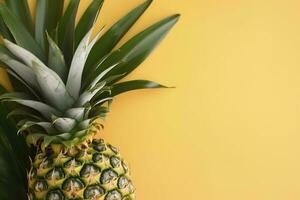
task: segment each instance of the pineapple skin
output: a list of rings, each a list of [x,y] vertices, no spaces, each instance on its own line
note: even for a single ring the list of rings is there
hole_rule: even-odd
[[[87,142],[83,145],[70,148],[61,148],[61,145],[52,145],[46,148],[44,151],[40,150],[37,154],[32,164],[32,168],[28,174],[28,183],[29,187],[28,196],[29,200],[96,200],[135,200],[134,188],[129,174],[129,170],[123,159],[120,155],[118,149],[109,144],[105,143],[103,139],[94,139],[90,142]]]

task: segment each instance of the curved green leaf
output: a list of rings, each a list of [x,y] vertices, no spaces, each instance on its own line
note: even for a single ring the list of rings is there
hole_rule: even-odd
[[[71,1],[70,1],[69,5],[58,26],[58,43],[64,54],[66,63],[70,65],[74,50],[74,45],[75,25],[75,20],[80,0],[73,0]]]
[[[101,81],[105,75],[106,75],[112,70],[116,67],[120,65],[121,63],[122,62],[118,63],[117,63],[113,65],[107,69],[106,69],[97,76],[90,85],[89,88],[92,88],[96,86],[99,81]],[[119,77],[113,76],[112,77],[120,78],[120,75],[116,75]]]
[[[22,117],[26,116],[31,118],[35,120],[41,121],[43,119],[32,111],[34,110],[32,110],[28,108],[18,108],[13,110],[7,114],[7,118],[9,118],[17,116],[24,116]]]
[[[27,177],[26,170],[29,170],[30,164],[29,159],[29,155],[27,147],[23,137],[17,136],[17,131],[10,121],[5,117],[7,116],[6,107],[2,104],[0,104],[0,178],[0,200],[22,199],[26,199],[27,187]],[[0,87],[0,95],[7,91],[2,87]]]
[[[9,50],[9,49],[2,44],[0,44],[0,53],[5,54],[12,58],[17,59]]]
[[[69,118],[56,118],[53,122],[55,128],[61,132],[68,132],[70,131],[74,128],[77,123],[75,119]]]
[[[25,48],[37,56],[40,60],[45,61],[45,57],[44,53],[42,49],[32,36],[26,29],[23,25],[11,12],[5,5],[0,5],[0,13],[5,23],[9,29],[17,43],[19,45],[24,48]]]
[[[66,86],[72,97],[73,96],[76,100],[78,97],[80,92],[81,86],[82,74],[83,70],[89,51],[92,48],[89,48],[89,42],[92,32],[92,28],[86,35],[82,41],[81,42],[76,51],[72,60],[71,66],[69,72]],[[93,41],[92,44],[90,45],[93,45]]]
[[[74,100],[69,94],[63,82],[58,75],[48,68],[41,67],[41,66],[36,63],[33,64],[33,69],[36,75],[36,77],[42,92],[49,103],[57,108],[61,111],[64,111],[72,106],[74,102]]]
[[[134,90],[143,89],[163,88],[169,88],[167,87],[154,82],[146,80],[132,80],[134,81],[129,81],[116,84],[112,86],[111,93],[112,96],[116,96],[123,93]]]
[[[86,110],[87,109],[83,107],[79,107],[77,108],[72,108],[66,111],[64,115],[65,116],[69,118],[70,118],[74,119],[78,121],[82,121]]]
[[[31,86],[30,87],[34,88],[38,91],[39,90],[38,85],[35,74],[34,74],[33,70],[28,67],[22,63],[18,61],[11,58],[5,54],[0,53],[0,60],[4,63],[11,69],[27,83]]]
[[[47,28],[47,13],[49,8],[48,7],[48,0],[38,0],[36,3],[36,10],[35,33],[35,38],[36,40],[40,45],[42,47],[45,52],[46,49],[46,43],[45,36]]]
[[[159,22],[151,26],[142,32],[138,34],[131,39],[126,43],[117,51],[116,51],[111,55],[107,59],[102,65],[97,68],[95,74],[91,79],[94,79],[96,75],[104,71],[108,68],[113,64],[122,61],[122,63],[108,73],[104,78],[110,76],[117,74],[124,74],[124,76],[114,81],[114,83],[126,76],[141,64],[166,35],[179,19],[179,15],[178,14],[166,18]]]
[[[82,106],[88,103],[99,91],[105,87],[106,83],[107,82],[104,82],[97,84],[94,88],[84,92],[78,99],[76,103],[76,105],[81,106]]]
[[[8,69],[6,70],[9,75],[10,75],[10,79],[14,78],[13,79],[13,83],[16,84],[16,81],[20,81],[19,82],[23,88],[20,90],[18,87],[18,91],[26,91],[27,94],[27,92],[32,93],[33,97],[34,95],[38,100],[42,100],[41,99],[35,90],[26,82],[17,74],[12,70],[10,69]],[[14,89],[16,89],[15,87]]]
[[[26,200],[27,192],[27,188],[26,173],[22,173],[25,169],[21,170],[18,162],[18,158],[15,154],[14,149],[17,148],[21,149],[21,147],[12,145],[9,140],[5,134],[5,130],[0,126],[0,174],[1,178],[0,179],[0,200],[22,199]],[[11,132],[14,130],[9,130],[10,133],[15,134]],[[26,150],[22,149],[23,150],[26,152]]]
[[[37,142],[41,139],[45,137],[45,134],[39,133],[32,133],[34,134],[30,134],[26,137],[26,141],[28,145],[37,145]]]
[[[57,73],[64,82],[67,80],[68,70],[65,63],[64,57],[61,51],[57,45],[47,33],[47,35],[49,46],[49,52],[48,61],[48,65],[51,69]]]
[[[19,128],[18,133],[22,132],[31,128],[34,126],[37,126],[42,128],[49,134],[55,133],[57,131],[54,128],[52,123],[48,122],[44,122],[38,121],[40,122],[31,121],[27,121],[27,120],[23,122],[20,125],[20,123],[17,125],[21,128]]]
[[[15,42],[15,41],[11,33],[5,23],[2,17],[0,17],[0,34],[5,38],[13,42]]]
[[[93,0],[92,2],[84,13],[77,25],[76,27],[75,34],[75,47],[77,47],[87,32],[92,28],[94,24],[97,19],[98,15],[103,4],[104,0]]]
[[[105,98],[98,100],[93,103],[95,107],[96,106],[101,105],[106,102],[113,100],[113,98],[112,97],[108,97],[106,98]]]
[[[48,4],[47,23],[47,29],[49,33],[52,33],[53,30],[57,28],[59,22],[63,14],[64,2],[64,0],[48,0]],[[51,35],[52,37],[54,36],[52,35]]]
[[[106,117],[107,113],[109,113],[109,108],[108,108],[104,106],[97,106],[99,107],[95,107],[92,111],[91,110],[90,117],[99,117],[103,119]]]
[[[35,30],[35,38],[44,49],[46,52],[47,50],[46,35],[46,30],[52,36],[54,37],[54,30],[56,29],[61,18],[63,13],[64,0],[38,0],[36,3],[36,14],[35,19],[36,17]]]
[[[92,50],[88,58],[86,65],[84,74],[86,75],[90,74],[91,70],[95,69],[96,66],[99,61],[113,49],[116,45],[142,15],[150,5],[152,2],[152,0],[148,0],[142,4],[134,9],[125,16],[115,23],[99,40],[95,45]]]
[[[78,124],[79,129],[89,129],[87,128],[91,125],[92,119],[87,119],[83,121]]]
[[[6,46],[12,53],[25,62],[27,66],[31,68],[34,72],[36,76],[37,81],[45,98],[47,99],[49,103],[62,111],[70,107],[74,103],[74,99],[70,96],[63,82],[59,76],[52,70],[46,66],[37,58],[32,54],[25,49],[8,41],[9,40],[3,40]]]
[[[32,17],[30,12],[29,7],[27,0],[6,0],[6,5],[11,9],[13,13],[17,18],[18,20],[22,22],[22,24],[26,27],[29,32],[33,34],[33,24]]]
[[[0,95],[0,100],[12,99],[13,98],[26,99],[30,99],[30,96],[28,94],[21,92],[5,92],[4,94]]]
[[[38,101],[30,100],[26,100],[15,98],[9,98],[11,99],[2,100],[4,101],[15,102],[21,105],[23,105],[27,107],[31,108],[37,111],[41,114],[46,118],[49,120],[53,118],[51,117],[54,115],[60,116],[61,114],[59,111],[52,107],[46,104],[42,103]]]

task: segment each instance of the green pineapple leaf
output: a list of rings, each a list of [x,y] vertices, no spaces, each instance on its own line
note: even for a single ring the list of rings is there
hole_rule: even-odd
[[[27,94],[22,92],[6,92],[0,96],[0,100],[9,99],[13,98],[24,99],[26,100],[30,98],[31,97]]]
[[[59,21],[60,21],[63,14],[64,2],[64,0],[46,0],[48,1],[48,5],[47,22],[47,30],[53,38],[52,31],[57,28]]]
[[[9,118],[19,116],[26,117],[24,116],[31,118],[29,119],[35,120],[42,121],[42,118],[31,109],[27,108],[18,108],[14,109],[10,112],[7,114],[7,118]]]
[[[143,80],[131,80],[133,81],[128,81],[116,84],[112,86],[111,93],[112,96],[116,96],[123,93],[134,90],[143,89],[163,88],[169,88],[167,87],[162,85],[154,82],[153,81]]]
[[[0,17],[0,34],[5,38],[11,41],[15,42],[13,37],[11,33],[5,23],[2,17]]]
[[[88,90],[81,94],[76,103],[76,105],[80,106],[84,106],[86,104],[101,90],[105,87],[106,83],[107,82],[102,82],[98,84],[92,89]]]
[[[57,73],[64,82],[67,80],[68,73],[68,69],[65,63],[64,57],[61,51],[57,45],[51,37],[47,33],[47,37],[49,45],[48,65],[50,68]]]
[[[166,35],[179,19],[180,15],[174,15],[169,17],[168,17],[153,25],[148,28],[135,36],[126,43],[118,50],[113,53],[95,70],[94,75],[89,79],[86,80],[89,84],[91,78],[93,81],[96,75],[100,74],[114,64],[122,61],[119,65],[106,74],[104,78],[118,74],[125,74],[118,79],[113,81],[113,83],[121,79],[127,75],[140,65],[160,42]]]
[[[35,90],[26,82],[16,73],[12,70],[8,69],[6,69],[7,73],[10,75],[10,79],[13,80],[14,86],[15,89],[16,82],[22,86],[22,89],[20,90],[18,87],[18,91],[26,91],[27,94],[27,92],[32,94],[36,99],[41,100],[41,99]]]
[[[42,103],[38,101],[31,100],[27,100],[16,98],[8,98],[1,101],[3,101],[3,102],[7,101],[8,102],[14,102],[19,104],[33,109],[37,111],[42,115],[49,120],[52,119],[53,114],[58,116],[63,114],[54,108],[46,104]]]
[[[123,37],[135,23],[147,9],[150,5],[152,2],[152,0],[148,0],[142,4],[134,9],[125,16],[115,23],[99,40],[92,49],[87,61],[87,63],[85,67],[84,76],[88,76],[91,71],[91,70],[95,69],[96,66],[99,61],[112,50]]]
[[[36,89],[37,92],[39,90],[38,85],[35,74],[34,74],[33,70],[28,67],[22,63],[18,61],[13,59],[6,54],[0,53],[0,59],[3,63],[20,77],[32,88]]]
[[[74,48],[75,27],[75,21],[80,1],[81,0],[71,0],[68,7],[60,21],[58,27],[58,40],[61,48],[64,54],[67,65],[69,65],[71,62],[73,56]]]
[[[53,128],[53,124],[49,122],[40,122],[42,121],[37,122],[28,120],[22,120],[21,122],[23,123],[18,123],[19,128],[18,133],[20,133],[34,126],[36,126],[40,127],[45,130],[48,134],[52,134],[55,133],[55,129]]]
[[[52,70],[46,66],[37,58],[27,50],[7,40],[3,40],[6,46],[15,56],[17,56],[25,62],[27,66],[31,68],[35,75],[41,91],[50,104],[61,110],[63,110],[69,107],[74,103],[74,99],[70,95],[60,77]]]
[[[102,80],[105,76],[106,75],[113,69],[119,65],[120,65],[121,61],[120,63],[117,63],[111,66],[107,69],[106,69],[103,71],[96,77],[95,78],[91,84],[90,84],[89,88],[94,88],[98,83],[98,82]],[[115,79],[122,77],[118,75],[114,76],[111,76],[116,78],[113,80],[117,80]],[[116,77],[117,76],[119,77]]]
[[[66,111],[65,114],[66,117],[74,119],[78,121],[82,121],[84,117],[85,111],[86,113],[86,108],[84,107],[79,107],[77,108],[72,108]]]
[[[0,178],[0,200],[23,199],[27,199],[27,177],[26,170],[29,170],[30,165],[28,149],[25,142],[24,138],[17,136],[17,131],[12,124],[6,117],[7,113],[5,106],[2,104],[0,104]],[[0,87],[0,94],[7,92],[1,85]]]
[[[97,106],[99,107],[95,107],[90,114],[90,117],[96,117],[105,118],[107,114],[108,112],[109,114],[109,108],[108,108],[104,106]]]
[[[9,29],[13,36],[16,41],[17,44],[24,48],[25,48],[37,56],[40,60],[45,61],[45,57],[44,52],[40,46],[35,40],[31,34],[30,33],[12,12],[4,5],[0,5],[0,14],[2,17],[5,23]]]
[[[69,72],[66,86],[72,97],[76,99],[78,98],[81,89],[82,81],[82,75],[85,63],[88,55],[92,47],[95,43],[96,42],[99,35],[89,44],[89,42],[92,32],[93,29],[91,29],[82,40],[79,45],[74,55]]]
[[[36,12],[35,31],[35,38],[36,40],[43,49],[45,51],[47,47],[46,46],[46,35],[45,35],[47,28],[47,13],[49,9],[48,6],[48,0],[38,0],[36,3]]]
[[[62,118],[56,118],[53,122],[55,128],[59,131],[63,133],[65,133],[71,131],[76,125],[76,120],[71,118],[67,118],[66,117]]]
[[[114,99],[112,97],[108,97],[106,98],[102,98],[99,100],[95,100],[94,103],[94,107],[101,105]]]
[[[93,0],[92,2],[84,13],[77,25],[75,31],[75,48],[77,47],[83,38],[86,34],[93,26],[103,5],[104,1],[105,0]]]
[[[35,20],[36,18],[35,27],[35,38],[37,41],[41,46],[47,53],[47,45],[46,32],[48,32],[53,38],[55,35],[56,29],[61,18],[63,14],[64,0],[40,0],[36,2],[36,13]]]
[[[26,174],[22,173],[22,172],[19,168],[17,161],[18,158],[15,156],[15,152],[12,150],[15,148],[21,148],[16,146],[12,146],[9,141],[5,134],[6,129],[5,131],[0,125],[0,177],[1,175],[0,184],[0,199],[3,200],[20,199],[24,200],[27,198],[26,195],[26,187],[27,183],[26,178]],[[14,130],[10,130],[11,133]]]
[[[2,44],[0,44],[0,53],[4,54],[12,58],[17,59],[9,50],[7,47]]]
[[[48,100],[50,105],[54,106],[61,111],[63,111],[68,108],[71,107],[75,100],[71,97],[64,84],[60,77],[50,69],[46,67],[43,67],[37,63],[34,62],[33,66],[32,66],[36,76],[37,80],[45,98]]]
[[[27,0],[6,0],[5,2],[8,8],[10,8],[15,16],[16,16],[18,20],[22,22],[29,32],[33,35],[34,31],[33,30],[33,24],[32,17],[30,12],[29,7]]]

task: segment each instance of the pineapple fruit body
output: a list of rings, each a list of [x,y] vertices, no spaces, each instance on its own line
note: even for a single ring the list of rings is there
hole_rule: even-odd
[[[32,167],[28,175],[29,187],[29,200],[67,200],[71,199],[82,200],[134,200],[134,188],[129,175],[129,171],[127,166],[119,153],[118,149],[109,144],[105,143],[103,139],[93,139],[91,142],[65,150],[58,145],[54,145],[38,152],[32,164]]]

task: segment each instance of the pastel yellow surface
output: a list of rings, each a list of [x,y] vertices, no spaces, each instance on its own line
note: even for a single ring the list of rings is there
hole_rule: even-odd
[[[179,12],[183,15],[179,23],[167,38],[140,68],[130,75],[129,79],[140,78],[152,79],[178,88],[167,90],[143,91],[128,94],[118,97],[114,103],[103,136],[106,140],[119,147],[130,164],[137,191],[137,200],[184,200],[189,199],[202,200],[300,200],[300,48],[300,2],[293,0],[179,0],[156,0],[148,11],[128,34],[123,42],[152,23],[170,14]],[[109,25],[143,0],[108,0],[105,5],[97,26],[99,28],[104,24]],[[91,0],[83,0],[81,8],[86,7]]]

